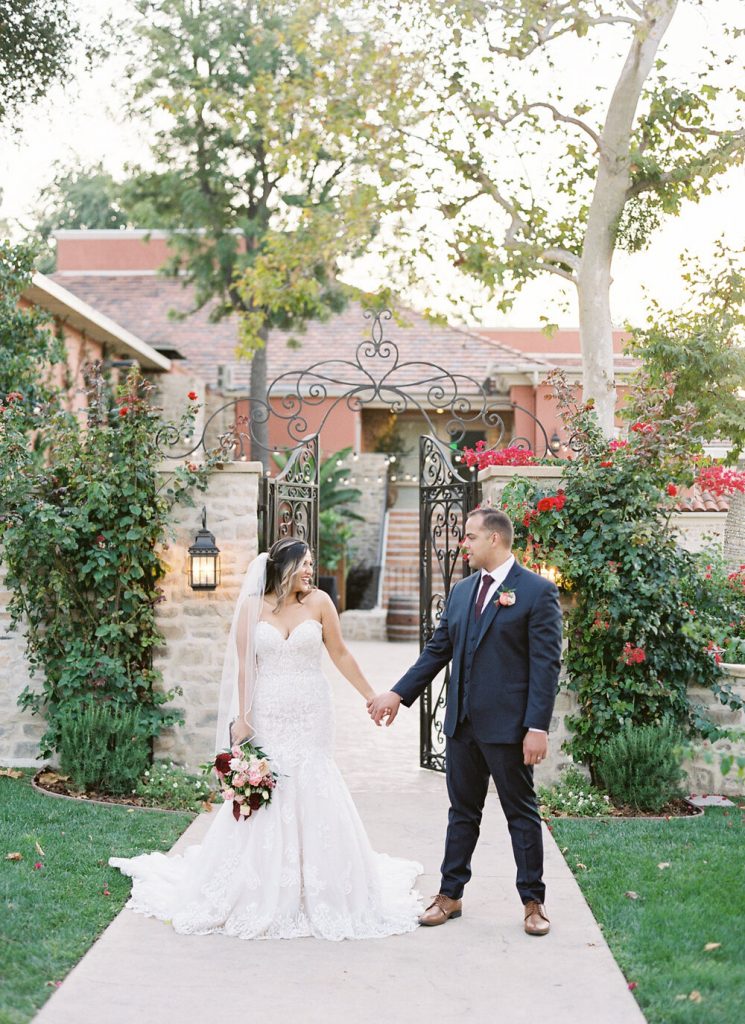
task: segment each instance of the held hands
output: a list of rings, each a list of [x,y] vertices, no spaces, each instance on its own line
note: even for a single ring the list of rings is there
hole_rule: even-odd
[[[249,725],[240,717],[231,722],[230,729],[230,741],[231,745],[240,745],[245,739],[250,738],[252,731]]]
[[[399,709],[401,701],[401,697],[393,691],[388,691],[378,695],[367,702],[367,709],[372,719],[377,726],[381,726],[384,718],[386,719],[386,727],[390,726],[395,719]]]

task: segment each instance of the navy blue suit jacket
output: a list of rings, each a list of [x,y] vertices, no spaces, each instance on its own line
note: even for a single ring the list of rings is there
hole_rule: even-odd
[[[469,715],[475,736],[484,743],[520,743],[528,727],[549,730],[559,678],[562,636],[562,617],[556,585],[515,563],[499,590],[514,590],[516,602],[511,606],[500,606],[496,597],[485,607],[479,621],[479,635],[469,683]],[[416,662],[393,688],[408,708],[415,701],[439,672],[452,660],[444,728],[445,735],[451,737],[456,729],[462,678],[462,664],[468,621],[473,612],[481,574],[474,573],[452,587],[437,628]]]

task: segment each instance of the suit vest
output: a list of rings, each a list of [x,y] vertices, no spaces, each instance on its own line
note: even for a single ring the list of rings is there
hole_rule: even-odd
[[[475,600],[470,604],[468,623],[461,663],[461,682],[458,720],[462,721],[469,715],[469,697],[471,672],[482,623],[482,618],[475,618]],[[482,612],[482,617],[486,610],[486,604]]]

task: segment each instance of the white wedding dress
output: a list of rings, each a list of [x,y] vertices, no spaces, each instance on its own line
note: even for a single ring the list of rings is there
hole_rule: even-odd
[[[421,864],[374,853],[347,787],[333,759],[333,710],[330,685],[321,668],[322,626],[315,620],[305,620],[286,639],[266,620],[258,623],[256,638],[258,674],[252,714],[256,742],[266,753],[280,776],[270,804],[247,819],[234,820],[231,801],[221,805],[201,845],[189,846],[183,855],[145,854],[129,858],[110,857],[108,863],[134,879],[128,909],[170,922],[177,932],[195,934],[221,933],[245,939],[314,936],[332,940],[373,938],[412,931],[422,910],[420,896],[411,889],[417,875],[423,871]]]

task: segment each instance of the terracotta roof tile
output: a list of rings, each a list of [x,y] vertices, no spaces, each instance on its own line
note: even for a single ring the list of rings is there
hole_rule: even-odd
[[[708,491],[703,491],[696,485],[681,491],[677,506],[679,512],[727,512],[729,508],[729,502],[727,496],[716,496]]]
[[[176,349],[185,359],[184,367],[197,371],[210,384],[216,386],[218,363],[232,366],[234,387],[248,388],[250,380],[250,362],[237,359],[238,331],[235,317],[214,323],[209,321],[210,306],[178,320],[169,311],[189,312],[191,292],[176,279],[156,275],[76,274],[66,273],[53,275],[66,288],[135,333],[157,349]],[[405,328],[392,321],[385,323],[385,337],[398,345],[400,362],[426,361],[483,381],[489,369],[507,370],[517,365],[546,370],[550,364],[469,330],[433,323],[414,311],[404,311]],[[346,372],[340,361],[354,358],[359,344],[370,337],[370,322],[364,318],[361,307],[353,302],[345,311],[324,322],[312,321],[304,333],[271,332],[268,353],[268,379],[303,369],[319,361],[338,358],[336,377]],[[426,375],[412,367],[408,371],[398,370],[395,384]],[[300,344],[293,348],[293,338]]]

